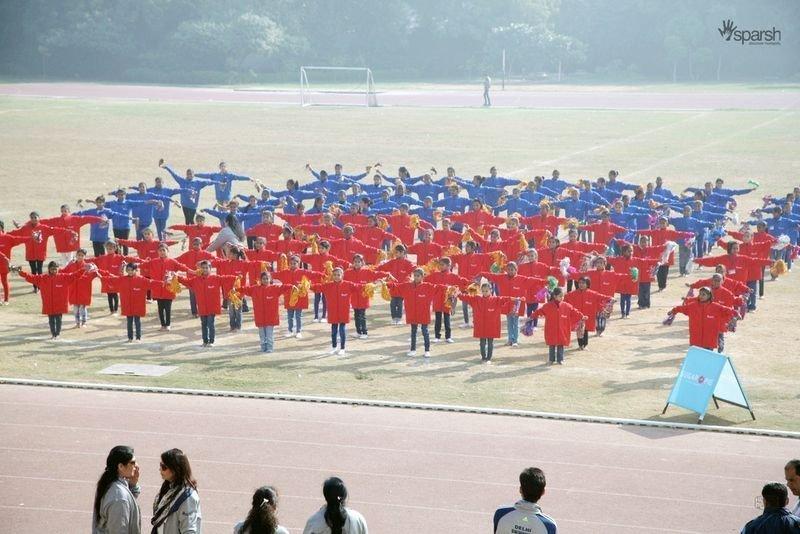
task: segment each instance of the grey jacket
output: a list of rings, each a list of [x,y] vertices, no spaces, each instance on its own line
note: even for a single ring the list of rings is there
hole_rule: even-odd
[[[184,501],[178,509],[173,514],[169,515],[164,523],[157,530],[158,534],[202,534],[200,501],[197,491],[192,491],[190,497]],[[154,502],[154,510],[160,507],[158,502]]]
[[[99,518],[94,515],[93,520],[92,534],[141,534],[141,517],[138,503],[136,499],[140,492],[139,486],[130,487],[127,481],[123,478],[119,478],[110,485],[101,501]]]

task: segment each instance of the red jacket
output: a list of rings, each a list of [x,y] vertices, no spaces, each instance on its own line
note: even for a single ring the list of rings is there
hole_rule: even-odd
[[[205,250],[202,249],[198,250],[189,250],[175,258],[180,263],[192,269],[196,269],[200,261],[206,260],[209,261],[217,260],[217,256]]]
[[[414,238],[416,233],[416,229],[410,227],[410,216],[399,213],[395,213],[397,214],[381,216],[386,220],[391,228],[391,233],[406,246],[410,246],[414,242]]]
[[[400,297],[404,299],[406,310],[406,324],[429,324],[431,321],[431,306],[434,301],[443,297],[445,290],[445,286],[439,286],[423,282],[419,284],[414,284],[413,282],[397,283],[391,282],[387,284],[390,290],[392,296]]]
[[[319,224],[322,218],[321,214],[302,215],[298,214],[286,214],[282,213],[278,216],[288,223],[293,227],[296,227],[302,225],[306,225]]]
[[[148,291],[155,291],[160,287],[164,287],[166,283],[162,280],[151,280],[139,275],[108,276],[105,272],[102,276],[110,278],[120,297],[120,310],[122,316],[143,317],[146,315],[146,297]]]
[[[501,334],[501,315],[512,313],[515,303],[513,298],[509,297],[493,296],[485,297],[478,295],[473,296],[469,295],[460,295],[459,298],[464,302],[468,303],[472,307],[474,320],[473,333],[473,337],[478,338],[499,338]]]
[[[220,226],[214,226],[182,225],[173,225],[168,228],[180,231],[185,233],[189,241],[196,237],[200,237],[202,241],[202,247],[206,248],[210,245],[211,237],[222,229]]]
[[[364,243],[366,245],[375,248],[380,248],[385,241],[389,240],[398,239],[395,235],[376,226],[370,226],[354,225],[354,236]]]
[[[145,259],[153,259],[158,258],[158,248],[162,243],[171,246],[178,243],[177,241],[172,241],[168,240],[162,241],[154,240],[140,240],[142,241],[132,240],[118,239],[117,242],[119,246],[126,246],[135,249],[139,257]]]
[[[364,284],[374,282],[384,277],[384,273],[364,268],[359,269],[351,268],[344,271],[344,280],[358,284]],[[363,291],[357,291],[351,295],[351,303],[353,309],[366,309],[370,307],[370,299],[363,295]]]
[[[442,292],[441,298],[433,300],[433,311],[451,313],[453,308],[447,309],[447,300],[446,289],[450,286],[456,286],[463,290],[472,282],[451,272],[437,271],[430,274],[425,278],[426,282],[434,285],[445,286],[445,291]]]
[[[325,225],[322,224],[318,225],[301,225],[296,227],[308,235],[317,234],[320,239],[328,240],[329,241],[333,239],[342,239],[342,231],[339,227],[332,225]]]
[[[288,256],[301,253],[308,247],[308,243],[304,241],[295,239],[286,240],[280,239],[282,240],[269,241],[266,245],[266,250],[273,250],[279,253],[285,254]]]
[[[613,297],[617,289],[618,284],[625,279],[630,279],[630,273],[619,273],[611,271],[594,269],[586,272],[576,272],[570,275],[570,279],[577,280],[585,276],[590,279],[592,289],[608,297]]]
[[[88,224],[99,223],[103,221],[102,217],[73,215],[69,214],[47,219],[41,220],[40,223],[56,228],[60,228],[73,231],[75,235],[67,232],[54,234],[54,241],[57,252],[62,253],[74,252],[81,248],[80,243],[80,228]]]
[[[476,229],[482,226],[498,224],[503,224],[506,220],[506,218],[493,215],[485,211],[481,210],[477,211],[472,210],[464,213],[454,213],[449,215],[448,217],[452,222],[456,222],[464,224],[468,224],[471,228]]]
[[[90,306],[92,302],[92,287],[94,278],[98,275],[96,271],[90,272],[86,272],[87,262],[83,261],[79,262],[77,260],[69,262],[60,272],[66,273],[79,272],[82,276],[77,277],[70,286],[69,295],[69,304],[76,305]]]
[[[87,262],[95,264],[102,272],[114,276],[119,276],[122,272],[122,264],[131,262],[140,263],[141,259],[116,253],[114,254],[107,254],[86,260]],[[101,293],[116,293],[117,289],[112,279],[107,276],[101,276]]]
[[[481,247],[481,252],[486,253],[500,251],[511,261],[516,261],[522,250],[527,250],[527,246],[523,249],[520,245],[519,239],[493,241],[485,239],[470,228],[469,233],[473,241],[474,241]]]
[[[324,254],[319,253],[317,254],[300,254],[301,262],[309,265],[310,270],[320,273],[324,275],[326,269],[325,264],[330,261],[332,267],[340,267],[344,268],[349,267],[350,263],[330,253]]]
[[[182,264],[176,260],[171,258],[157,258],[147,260],[141,264],[141,274],[147,278],[159,282],[166,282],[166,272],[193,271],[194,267],[189,267]],[[163,284],[150,290],[152,299],[160,299],[173,300],[176,296]]]
[[[0,234],[0,253],[10,260],[12,247],[34,240],[31,236],[21,236],[10,233],[3,234]],[[9,270],[7,262],[0,262],[0,274],[7,274]]]
[[[77,278],[84,274],[77,271],[70,273],[58,273],[54,275],[47,274],[35,275],[20,271],[19,275],[28,282],[35,285],[39,288],[42,302],[42,314],[47,315],[62,315],[68,313],[69,309],[68,299],[70,286]]]
[[[551,300],[531,314],[531,318],[544,317],[545,321],[544,335],[546,344],[552,346],[569,346],[571,342],[571,332],[579,320],[584,319],[589,319],[578,310],[567,302],[560,302]]]
[[[679,313],[687,315],[689,319],[689,344],[711,350],[718,348],[718,335],[727,331],[727,325],[735,311],[715,302],[708,302],[702,303],[698,300],[690,300],[686,304],[673,308],[669,313],[673,315]]]
[[[443,246],[433,242],[419,242],[410,246],[407,251],[410,254],[416,254],[416,264],[419,266],[426,265],[430,260],[440,258],[444,249]]]
[[[772,263],[770,259],[753,258],[739,254],[735,255],[727,254],[719,256],[696,258],[693,260],[695,264],[711,267],[721,264],[726,267],[726,275],[744,283],[755,281],[761,279],[761,266],[768,266]]]
[[[351,213],[343,213],[338,216],[338,220],[344,225],[368,225],[368,218],[366,215],[358,213],[353,214]]]
[[[311,283],[317,282],[322,279],[322,274],[314,271],[302,269],[288,270],[273,273],[273,279],[281,281],[284,285],[293,285],[298,286],[304,277]],[[284,305],[287,310],[302,310],[307,309],[309,305],[308,296],[298,298],[294,306],[289,306],[289,299],[284,299]]]
[[[222,289],[223,283],[233,285],[237,276],[231,275],[216,275],[212,274],[207,276],[191,276],[188,278],[178,277],[179,282],[186,287],[193,290],[197,304],[198,315],[202,316],[215,315],[219,315],[221,311]]]
[[[344,280],[340,282],[332,281],[328,282],[313,284],[311,289],[317,293],[322,293],[325,297],[327,304],[327,322],[331,324],[350,323],[350,318],[351,300],[352,296],[361,293],[365,286]]]
[[[694,232],[685,232],[668,229],[658,229],[646,230],[639,230],[636,232],[640,235],[647,235],[651,236],[651,241],[652,245],[664,245],[667,241],[679,239],[686,239],[694,237]],[[669,254],[668,265],[674,265],[674,252]]]
[[[255,225],[246,231],[246,235],[252,237],[262,237],[269,241],[278,240],[282,234],[283,228],[282,226],[272,223],[261,222]]]
[[[254,322],[257,327],[276,326],[280,324],[279,313],[279,304],[280,296],[283,295],[284,299],[288,299],[292,289],[291,285],[263,285],[259,284],[240,288],[241,293],[252,297],[254,313]]]
[[[355,254],[361,254],[364,256],[366,263],[374,264],[378,253],[378,249],[367,245],[357,238],[351,238],[349,239],[343,238],[330,240],[331,249],[330,253],[351,263]]]
[[[557,217],[553,215],[544,216],[540,214],[529,217],[524,217],[519,220],[531,230],[548,230],[553,235],[557,235],[559,225],[567,221],[566,218]]]
[[[484,253],[471,253],[467,254],[455,255],[450,257],[453,264],[457,266],[459,276],[471,280],[477,277],[480,273],[488,270],[494,262],[494,260],[491,255]]]
[[[376,266],[375,270],[391,274],[399,282],[406,282],[409,276],[416,266],[408,260],[404,258],[394,258]]]
[[[731,292],[734,296],[741,296],[749,293],[750,289],[746,284],[729,277],[723,277],[722,286]],[[707,278],[705,279],[701,279],[694,282],[688,286],[694,289],[698,289],[705,286],[711,288],[711,278]]]
[[[227,296],[228,292],[232,289],[237,276],[241,278],[242,283],[244,284],[251,264],[247,260],[231,259],[218,259],[211,262],[215,268],[217,275],[226,276],[231,276],[231,278],[227,278],[223,280],[222,287],[223,295]]]
[[[542,278],[536,278],[524,276],[518,274],[512,277],[505,273],[495,273],[485,272],[481,275],[497,285],[499,295],[514,298],[520,298],[524,300],[533,302],[535,299],[535,295],[540,289],[546,285],[546,280]],[[520,306],[517,313],[521,316],[525,316],[525,306]]]
[[[638,287],[641,282],[652,282],[652,277],[651,273],[654,266],[658,264],[658,260],[652,259],[618,256],[616,257],[608,258],[608,262],[613,268],[615,272],[626,275],[625,277],[621,277],[617,285],[616,292],[622,294],[628,294],[630,295],[638,293]],[[638,271],[638,276],[635,281],[631,274],[631,269],[635,267]],[[641,279],[646,273],[648,280]]]
[[[32,239],[25,242],[26,251],[25,256],[26,261],[45,261],[47,254],[48,237],[58,235],[75,236],[72,231],[65,228],[54,228],[40,223],[35,226],[28,222],[15,231],[16,235],[28,237],[32,237],[34,232],[40,232],[41,236],[40,240]]]
[[[565,294],[564,301],[570,304],[587,318],[585,322],[586,331],[592,332],[596,330],[596,316],[611,298],[607,296],[590,289],[582,290],[578,289]]]
[[[433,232],[433,242],[441,245],[446,248],[450,246],[460,247],[462,240],[462,234],[453,230],[438,229]]]
[[[608,221],[602,221],[594,223],[580,226],[579,229],[588,231],[594,233],[594,242],[599,244],[606,245],[617,235],[626,233],[627,229],[623,226],[617,225]]]

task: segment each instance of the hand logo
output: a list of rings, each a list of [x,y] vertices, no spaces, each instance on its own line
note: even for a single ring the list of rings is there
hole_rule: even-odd
[[[733,20],[729,19],[723,21],[722,28],[718,28],[718,32],[720,33],[721,37],[725,38],[726,41],[729,41],[737,27],[734,25]]]

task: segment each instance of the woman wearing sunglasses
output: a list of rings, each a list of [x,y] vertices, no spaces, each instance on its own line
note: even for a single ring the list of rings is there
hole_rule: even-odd
[[[151,534],[201,534],[201,512],[197,484],[192,475],[191,469],[187,456],[179,449],[174,448],[161,453],[161,460],[159,468],[163,483],[154,501]]]
[[[127,446],[115,446],[109,453],[106,460],[106,466],[98,481],[94,503],[93,525],[92,534],[141,534],[141,523],[140,512],[137,499],[140,493],[140,487],[138,486],[139,472],[133,449]]]

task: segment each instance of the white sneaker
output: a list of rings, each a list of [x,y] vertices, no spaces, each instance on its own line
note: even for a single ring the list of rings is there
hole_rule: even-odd
[[[294,332],[290,331],[288,331],[285,333],[285,337],[293,337],[295,336]]]
[[[320,323],[323,321],[319,318],[314,318],[313,321],[315,323]]]
[[[333,355],[339,354],[339,349],[337,348],[332,348],[328,353],[328,354]]]
[[[425,359],[429,359],[431,357],[431,353],[429,351],[425,351],[423,355],[423,356]]]
[[[471,326],[467,323],[461,323],[463,324],[459,325],[459,328],[464,329],[468,328]]]
[[[431,341],[434,343],[438,343],[441,342],[441,339],[439,338],[435,338]]]
[[[513,342],[511,346],[514,347],[516,347],[520,344],[517,342]]]
[[[368,339],[368,335],[366,334],[360,334],[359,337],[359,339],[366,340],[364,339]]]
[[[448,338],[444,341],[446,341],[446,343],[453,343],[456,341],[452,338]]]
[[[295,336],[296,339],[300,339],[302,338],[302,334],[299,332],[297,332],[297,334]]]
[[[343,357],[343,358],[348,356],[345,350],[344,349],[340,349],[339,353],[338,351],[338,356]]]
[[[409,351],[407,354],[408,357],[416,357],[416,351]]]

